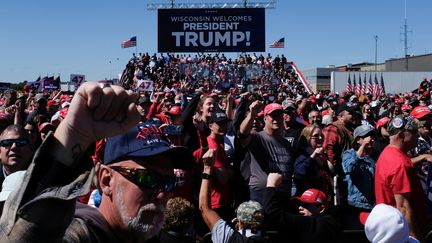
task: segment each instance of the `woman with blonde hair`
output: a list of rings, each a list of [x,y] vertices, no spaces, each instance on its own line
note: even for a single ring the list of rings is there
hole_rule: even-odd
[[[322,149],[323,137],[322,130],[318,125],[312,124],[303,129],[298,142],[297,147],[298,154],[295,161],[294,168],[294,182],[296,187],[296,191],[295,195],[301,195],[306,190],[310,188],[316,188],[324,192],[328,195],[332,194],[331,180],[323,148]]]

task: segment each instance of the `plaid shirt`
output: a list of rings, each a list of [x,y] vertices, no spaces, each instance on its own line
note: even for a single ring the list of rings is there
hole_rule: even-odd
[[[418,141],[417,147],[409,151],[409,156],[412,157],[416,157],[423,154],[432,154],[432,148],[431,146],[432,142],[432,138],[430,137],[429,136],[428,141],[419,136]],[[416,173],[420,180],[423,189],[426,191],[427,177],[428,179],[429,162],[426,160],[422,160],[420,163],[415,166],[415,169]]]
[[[342,153],[346,150],[351,149],[351,144],[353,139],[351,133],[348,129],[341,125],[335,122],[323,128],[324,141],[323,146],[328,160],[334,165],[340,166],[342,159]]]

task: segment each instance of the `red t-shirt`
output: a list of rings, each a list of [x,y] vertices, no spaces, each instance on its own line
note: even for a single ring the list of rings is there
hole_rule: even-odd
[[[410,193],[411,200],[416,205],[412,205],[413,211],[416,218],[419,222],[427,222],[427,218],[426,197],[423,192],[420,182],[415,173],[411,159],[404,152],[393,146],[389,145],[382,152],[377,161],[375,173],[375,186],[376,204],[383,203],[396,207],[396,204],[394,196],[396,194]]]
[[[226,207],[230,206],[231,198],[228,184],[221,184],[217,179],[213,171],[212,183],[211,200],[211,204],[212,208],[217,208]],[[220,144],[215,140],[208,135],[207,140],[209,149],[215,149],[216,156],[214,166],[214,170],[220,168],[229,166],[227,157],[224,149],[223,144]]]

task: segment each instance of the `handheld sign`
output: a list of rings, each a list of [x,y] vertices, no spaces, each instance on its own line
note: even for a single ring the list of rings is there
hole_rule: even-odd
[[[70,79],[70,83],[75,86],[75,89],[79,89],[78,88],[82,83],[86,82],[85,77],[85,75],[79,74],[71,74]]]
[[[153,92],[154,90],[154,84],[152,80],[137,80],[137,90],[139,93],[148,92]]]

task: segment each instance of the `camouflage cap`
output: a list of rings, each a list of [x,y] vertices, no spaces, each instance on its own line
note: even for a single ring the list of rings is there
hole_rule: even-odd
[[[261,222],[263,217],[263,209],[262,205],[258,202],[249,200],[251,201],[249,201],[243,202],[243,203],[239,205],[236,211],[238,220],[246,222]]]

